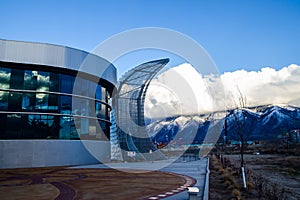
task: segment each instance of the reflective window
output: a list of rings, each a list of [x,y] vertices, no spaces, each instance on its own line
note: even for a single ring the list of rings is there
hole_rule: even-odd
[[[7,121],[7,114],[1,114],[0,112],[0,119],[1,123],[0,130],[0,139],[10,139],[10,135],[6,134],[7,130],[8,132]]]
[[[6,68],[0,67],[0,88],[3,89],[9,89],[10,87],[10,78],[11,74],[10,69]],[[0,91],[0,110],[7,110],[8,108],[8,96],[10,94],[6,91]]]
[[[20,129],[21,125],[21,115],[17,114],[8,114],[7,117],[7,128],[6,133],[9,137],[11,139],[16,139],[21,138],[21,133]]]
[[[24,110],[28,110],[33,111],[35,109],[36,101],[36,94],[34,93],[23,93],[22,102],[22,109]]]
[[[11,69],[10,87],[12,89],[23,89],[24,79],[24,70],[15,69]]]
[[[65,93],[72,94],[74,82],[75,77],[74,77],[67,75],[61,75],[61,90],[59,90],[63,93]]]
[[[50,94],[48,97],[48,110],[51,111],[57,111],[59,110],[58,103],[59,95],[55,94]]]
[[[74,84],[74,92],[78,95],[84,96],[88,96],[88,81],[80,77],[77,77],[76,82],[76,84]]]
[[[26,70],[0,67],[0,110],[7,110],[11,111],[22,112],[22,114],[4,114],[0,115],[0,122],[6,125],[0,126],[0,138],[11,139],[19,138],[30,139],[49,139],[53,138],[68,139],[79,139],[79,132],[82,139],[104,140],[103,130],[109,137],[109,124],[95,118],[109,119],[109,113],[108,106],[94,100],[95,99],[106,102],[108,102],[108,94],[107,89],[92,81],[78,76],[77,84],[74,89],[77,95],[84,97],[73,97],[74,104],[72,109],[72,96],[63,95],[58,93],[63,93],[72,94],[75,77],[68,75],[47,72],[43,71],[26,69]],[[57,113],[62,116],[49,115],[49,113]]]
[[[67,116],[61,116],[60,119],[59,137],[59,139],[79,139],[79,137],[76,128],[75,123],[73,117]]]
[[[11,111],[21,111],[22,107],[22,93],[18,92],[9,92],[8,101],[8,110]]]
[[[95,96],[96,99],[98,100],[102,100],[102,91],[101,87],[102,89],[101,85],[97,85]]]
[[[102,87],[101,93],[102,97],[102,100],[107,103],[108,102],[108,98],[106,88]]]
[[[38,92],[37,94],[36,92],[36,109],[40,109],[47,110],[48,106],[48,96],[50,95],[43,93],[39,93],[39,92],[45,92],[49,91],[49,90],[50,72],[45,72],[39,71],[37,77],[37,87],[36,91]]]
[[[49,94],[39,93],[37,93],[36,96],[36,109],[41,110],[47,110],[48,108],[48,100]]]
[[[8,89],[10,88],[10,84],[11,70],[7,68],[0,67],[0,88],[4,89]]]
[[[25,70],[24,75],[24,89],[29,90],[35,90],[37,89],[37,85],[38,73],[37,71],[27,70]]]
[[[72,97],[70,96],[62,96],[60,97],[61,101],[60,108],[61,112],[59,113],[64,114],[71,114],[72,102]]]
[[[50,73],[50,77],[49,90],[53,92],[59,92],[59,75],[55,73]]]
[[[8,97],[9,93],[10,92],[0,91],[0,110],[7,110],[8,108]]]
[[[92,98],[95,98],[96,89],[98,84],[94,82],[90,81],[88,83],[88,96]]]

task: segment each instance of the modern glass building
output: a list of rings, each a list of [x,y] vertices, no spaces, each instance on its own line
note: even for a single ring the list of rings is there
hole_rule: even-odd
[[[86,52],[67,47],[47,44],[0,40],[0,147],[2,148],[0,162],[3,168],[13,165],[24,167],[25,166],[44,166],[35,158],[31,158],[31,163],[17,163],[9,161],[8,155],[4,155],[5,148],[9,148],[10,154],[21,156],[20,149],[12,149],[17,140],[19,145],[34,145],[23,152],[25,157],[35,156],[36,151],[46,151],[45,156],[49,156],[51,142],[56,141],[55,145],[59,145],[62,151],[63,151],[67,144],[73,144],[67,152],[75,156],[79,153],[78,148],[85,151],[80,145],[84,145],[80,141],[74,142],[79,139],[99,143],[99,152],[96,152],[98,160],[107,160],[109,155],[110,118],[110,99],[116,84],[116,70],[114,66],[104,59]],[[87,155],[93,153],[86,151],[86,157],[82,156],[82,161],[78,158],[69,158],[74,161],[67,162],[64,158],[44,161],[44,165],[71,165],[92,162],[94,155]],[[34,146],[38,140],[49,146],[44,149],[40,149]],[[35,164],[34,160],[40,163]],[[28,151],[28,156],[24,154]]]

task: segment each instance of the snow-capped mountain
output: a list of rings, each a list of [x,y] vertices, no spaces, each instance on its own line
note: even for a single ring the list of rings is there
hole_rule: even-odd
[[[227,139],[232,140],[236,140],[239,133],[242,127],[246,140],[269,140],[276,139],[281,133],[297,129],[300,129],[300,108],[292,106],[280,105],[267,105],[265,106],[252,107],[244,109],[223,111],[200,115],[186,116],[176,116],[154,121],[147,126],[148,132],[152,137],[153,141],[157,143],[166,143],[173,141],[185,143],[185,141],[189,142],[193,141],[195,143],[202,143],[208,134],[213,135],[213,137],[222,137],[227,134]],[[211,131],[215,125],[213,124],[219,124],[219,127]]]

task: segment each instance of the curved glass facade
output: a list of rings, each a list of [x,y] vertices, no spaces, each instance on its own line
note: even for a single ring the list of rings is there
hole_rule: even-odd
[[[48,66],[43,66],[5,62],[0,62],[0,119],[1,123],[0,130],[0,139],[72,139],[103,140],[109,139],[109,129],[110,123],[109,116],[111,108],[109,104],[109,100],[114,86],[109,82],[88,74],[83,73],[77,74],[76,71]],[[73,90],[76,91],[74,95]]]

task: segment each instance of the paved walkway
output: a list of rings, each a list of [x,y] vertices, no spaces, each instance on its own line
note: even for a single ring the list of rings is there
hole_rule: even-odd
[[[200,160],[188,162],[176,162],[165,168],[161,170],[163,171],[167,171],[176,173],[189,176],[193,178],[197,181],[194,187],[198,187],[199,189],[198,199],[202,199],[203,197],[204,188],[205,184],[205,178],[206,172],[207,160],[206,158]],[[165,198],[167,200],[184,200],[188,199],[188,194],[187,190],[172,196]]]
[[[149,162],[145,162],[123,163],[110,163],[106,165],[102,164],[82,166],[72,167],[75,168],[107,168],[109,167],[126,171],[127,169],[130,170],[134,169],[139,170],[145,170],[149,171],[156,170],[167,172],[175,173],[185,175],[193,178],[197,181],[194,186],[199,188],[198,200],[203,198],[203,193],[205,184],[205,180],[207,161],[207,157],[199,160],[193,161],[184,161],[183,159],[173,160],[172,159],[168,160]],[[179,191],[174,190],[174,194],[173,192],[172,196],[170,191],[160,195],[149,198],[150,199],[161,199],[163,198],[167,200],[184,200],[188,199],[188,194],[186,188],[182,187]]]

